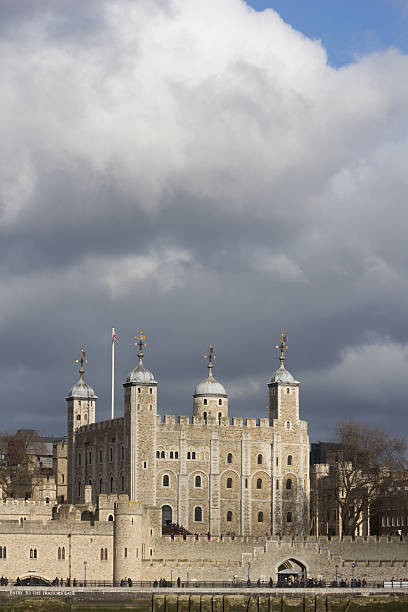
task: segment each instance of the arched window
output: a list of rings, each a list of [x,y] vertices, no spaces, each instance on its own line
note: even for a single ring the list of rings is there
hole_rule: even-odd
[[[162,525],[172,524],[172,509],[169,505],[164,505],[162,508]]]
[[[228,464],[232,463],[232,453],[228,453],[227,458],[227,463],[230,463]]]
[[[175,459],[178,459],[178,451],[175,451]]]
[[[218,414],[218,422],[220,426],[222,422],[222,414],[220,411]]]
[[[124,461],[125,457],[125,450],[123,444],[121,447],[121,460]]]
[[[7,549],[5,545],[3,548],[3,558],[6,559],[7,557]]]
[[[110,462],[113,462],[113,447],[110,447]]]
[[[219,399],[218,401],[218,405],[220,405],[221,407],[222,403],[222,399]]]
[[[197,522],[202,522],[202,508],[199,506],[197,506],[194,511],[194,521]]]
[[[102,463],[103,461],[103,454],[102,449],[99,449],[99,463]]]
[[[292,514],[291,512],[287,512],[287,522],[290,523],[292,522]]]
[[[259,464],[260,466],[263,462],[263,458],[262,454],[258,454],[257,459],[258,466]]]
[[[156,458],[160,458],[160,451],[156,451]]]
[[[89,451],[88,456],[88,462],[90,466],[92,463],[92,453],[93,452]]]
[[[170,459],[173,459],[174,454],[173,451],[170,451]]]
[[[102,478],[99,478],[99,493],[102,493]]]
[[[233,488],[232,487],[232,478],[228,477],[230,478],[227,478],[227,482],[226,487],[229,489]]]
[[[162,485],[164,487],[169,487],[169,477],[166,473],[164,476],[163,474],[163,478]]]
[[[261,511],[259,512],[258,513],[258,522],[261,523],[263,522],[263,512]]]
[[[58,547],[58,560],[61,560],[61,547]]]
[[[229,510],[227,513],[227,519],[226,517],[227,522],[231,522],[232,520],[232,511]]]
[[[189,450],[187,453],[187,458],[188,460],[191,459],[191,454]]]
[[[290,394],[290,388],[286,388],[286,393],[289,394]]]
[[[61,552],[61,559],[64,560],[65,560],[65,547],[62,547]]]
[[[109,489],[110,493],[113,493],[113,476],[111,476],[109,482]]]
[[[292,481],[289,477],[286,482],[286,488],[287,490],[291,490],[292,488]]]
[[[165,457],[165,451],[163,451],[165,450],[161,451],[161,458],[164,459]]]
[[[104,559],[104,550],[102,547],[100,550],[100,560],[103,561]]]
[[[258,489],[262,489],[262,479],[260,478],[258,478],[256,482],[256,488]]]
[[[207,412],[203,412],[203,418],[206,425],[207,423]]]
[[[81,481],[78,481],[78,495],[80,498],[81,494]]]
[[[248,480],[249,479],[245,478],[245,488],[248,488]]]
[[[195,486],[196,488],[200,488],[201,486],[201,477],[200,475],[196,475],[195,478]]]
[[[114,518],[112,514],[111,513],[108,517],[108,522],[113,522]]]
[[[276,489],[279,489],[279,479],[277,479],[276,482]]]
[[[292,465],[292,456],[290,455],[288,455],[287,460],[287,465],[290,465],[288,466]]]
[[[208,403],[207,399],[204,399],[203,402],[204,405],[206,406]]]
[[[192,460],[195,460],[196,459],[196,455],[195,451],[192,451],[192,455],[190,456],[192,456]]]
[[[121,490],[124,491],[125,487],[125,478],[123,473],[121,476]]]

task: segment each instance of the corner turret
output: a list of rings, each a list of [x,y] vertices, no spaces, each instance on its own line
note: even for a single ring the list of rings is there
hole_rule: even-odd
[[[213,364],[213,360],[215,360],[214,347],[210,343],[208,355],[203,356],[208,360],[208,376],[197,385],[193,397],[193,413],[194,417],[201,417],[206,424],[209,418],[215,419],[215,422],[221,425],[225,418],[228,422],[228,398],[224,386],[215,379],[212,374]]]

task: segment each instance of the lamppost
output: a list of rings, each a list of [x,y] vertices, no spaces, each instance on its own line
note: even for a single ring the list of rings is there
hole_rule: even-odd
[[[249,587],[251,586],[250,575],[250,562],[248,562],[248,573],[247,586]]]
[[[86,588],[86,576],[87,562],[88,561],[84,560],[84,585]]]

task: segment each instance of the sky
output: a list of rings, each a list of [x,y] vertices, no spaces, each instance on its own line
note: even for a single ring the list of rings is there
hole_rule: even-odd
[[[149,338],[144,363],[158,379],[160,414],[191,414],[193,389],[207,375],[204,354],[211,341],[217,356],[214,375],[228,390],[230,415],[266,417],[267,384],[279,364],[277,345],[283,330],[288,335],[287,367],[301,384],[301,417],[309,422],[310,441],[330,440],[337,421],[352,418],[388,429],[392,435],[407,437],[408,310],[407,177],[408,157],[408,3],[403,0],[286,1],[245,3],[239,0],[41,0],[2,0],[0,7],[0,273],[0,404],[3,431],[32,426],[45,434],[66,433],[66,394],[78,378],[76,359],[83,345],[88,358],[86,379],[98,395],[97,420],[109,418],[111,327],[116,327],[116,415],[123,414],[123,381],[137,363],[133,337],[141,327]]]

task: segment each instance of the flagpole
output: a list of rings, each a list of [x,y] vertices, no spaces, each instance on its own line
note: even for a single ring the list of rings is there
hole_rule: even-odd
[[[116,329],[112,328],[112,379],[111,400],[111,418],[113,421],[114,417],[114,363],[115,357],[114,353],[115,337],[115,330]]]

